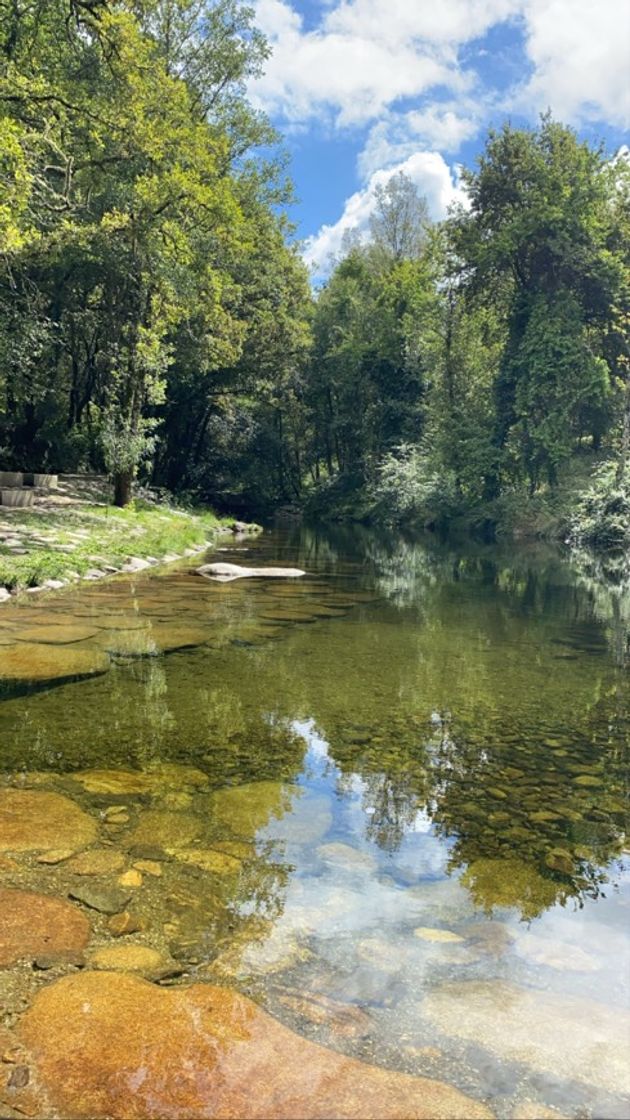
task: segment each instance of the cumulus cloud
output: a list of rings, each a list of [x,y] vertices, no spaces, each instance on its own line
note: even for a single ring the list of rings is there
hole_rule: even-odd
[[[630,83],[629,79],[630,35],[630,3],[626,0],[526,0],[523,12],[527,34],[526,49],[533,66],[532,76],[516,100],[526,108],[537,110],[550,107],[555,116],[566,121],[602,120],[625,127],[630,123]]]
[[[575,122],[600,119],[623,125],[630,121],[630,84],[627,77],[630,34],[630,0],[441,0],[432,4],[422,0],[334,0],[323,6],[322,17],[315,28],[308,28],[289,0],[256,0],[257,23],[268,36],[273,53],[264,76],[252,83],[251,94],[261,107],[291,123],[323,118],[339,127],[372,124],[394,110],[401,99],[425,99],[438,89],[455,97],[454,121],[463,118],[462,105],[478,87],[478,76],[461,62],[462,48],[506,20],[515,20],[522,31],[532,72],[507,99],[507,104],[536,113],[550,106],[556,117]],[[419,111],[425,116],[423,137],[430,142],[440,118],[440,107],[428,101]],[[459,132],[445,116],[447,142],[453,143]]]
[[[437,5],[418,4],[415,0],[343,0],[327,10],[316,29],[306,30],[302,19],[287,0],[257,0],[256,21],[269,40],[273,52],[263,77],[252,83],[251,94],[262,108],[291,122],[314,118],[329,118],[338,126],[365,124],[376,119],[399,99],[418,98],[432,88],[442,87],[463,94],[470,88],[472,77],[459,66],[457,52],[459,45],[515,11],[520,0],[443,0]]]
[[[439,149],[443,152],[456,152],[464,141],[475,136],[479,128],[479,116],[472,104],[463,102],[461,108],[456,104],[436,104],[421,110],[414,110],[401,114],[390,114],[372,126],[358,161],[358,171],[365,178],[380,168],[386,168],[407,158],[420,149]]]
[[[466,203],[465,194],[454,171],[448,165],[441,154],[435,151],[423,151],[415,153],[395,166],[375,171],[364,188],[356,192],[346,200],[341,216],[335,224],[323,225],[317,234],[308,239],[305,245],[304,257],[316,276],[322,276],[327,272],[331,262],[340,252],[344,236],[347,232],[354,231],[360,235],[367,234],[370,217],[376,205],[376,187],[385,184],[396,172],[403,172],[413,181],[427,200],[431,217],[437,220],[445,216],[450,205],[457,202]]]

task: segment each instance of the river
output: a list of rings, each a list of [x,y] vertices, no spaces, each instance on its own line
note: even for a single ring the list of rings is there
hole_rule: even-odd
[[[1,878],[6,893],[0,923],[0,992],[5,1027],[24,1047],[33,1088],[6,1085],[0,1100],[20,1116],[20,1093],[33,1091],[29,1115],[45,1116],[42,1092],[58,1115],[88,1115],[81,1086],[65,1099],[46,1081],[51,1059],[37,1032],[47,989],[130,971],[170,994],[197,982],[229,987],[301,1038],[374,1067],[451,1086],[498,1117],[627,1117],[630,1099],[630,853],[624,848],[630,739],[629,628],[620,599],[581,575],[555,551],[541,548],[445,544],[340,528],[323,531],[291,527],[223,546],[213,557],[251,565],[277,563],[305,568],[303,580],[209,583],[182,566],[0,607]],[[89,919],[84,938],[47,954],[29,942],[35,922],[25,892],[57,899]],[[94,1115],[195,1115],[173,1104],[163,1077],[138,1112],[97,1094],[99,1076],[111,1086],[117,1071],[94,1072]],[[52,1017],[66,1063],[91,1061]],[[280,1078],[272,1115],[292,1115]],[[120,936],[115,918],[122,909],[138,925]],[[152,951],[133,966],[129,946]],[[24,927],[5,917],[12,898]]]

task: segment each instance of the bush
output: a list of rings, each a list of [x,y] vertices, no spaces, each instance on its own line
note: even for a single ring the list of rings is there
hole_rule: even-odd
[[[387,454],[377,468],[377,477],[371,488],[371,497],[376,507],[375,514],[384,521],[394,523],[405,520],[427,522],[446,521],[458,513],[458,502],[455,481],[450,472],[437,470],[421,447],[402,445],[394,451]]]
[[[618,464],[612,461],[603,464],[596,469],[592,483],[579,499],[571,523],[570,536],[573,543],[582,546],[589,546],[599,550],[630,550],[630,465],[627,465],[620,477]]]

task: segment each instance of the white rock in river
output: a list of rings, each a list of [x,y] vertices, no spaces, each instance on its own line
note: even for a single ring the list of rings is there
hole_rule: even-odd
[[[503,982],[468,981],[447,983],[437,987],[424,998],[422,1010],[432,1024],[442,1032],[471,1042],[488,1050],[504,1061],[521,1063],[543,1073],[567,1080],[599,1086],[612,1093],[630,1093],[630,1014],[623,1009],[584,999],[525,989]]]
[[[304,576],[306,574],[302,569],[277,567],[253,568],[222,562],[216,562],[203,565],[196,569],[196,573],[212,580],[223,582],[241,578],[295,578]]]

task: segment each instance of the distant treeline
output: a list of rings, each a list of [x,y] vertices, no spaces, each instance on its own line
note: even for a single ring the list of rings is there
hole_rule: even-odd
[[[462,173],[468,203],[435,226],[413,184],[400,173],[379,190],[368,236],[348,240],[324,287],[314,294],[284,215],[292,194],[272,128],[247,100],[245,83],[264,66],[268,47],[239,0],[37,0],[26,5],[0,0],[0,457],[6,467],[64,470],[106,468],[114,476],[117,500],[126,503],[137,474],[177,494],[256,511],[292,501],[319,513],[439,521],[494,519],[512,505],[554,496],[569,478],[583,494],[575,532],[607,544],[630,544],[630,163],[579,141],[573,131],[545,116],[537,128],[491,131],[476,169]]]

